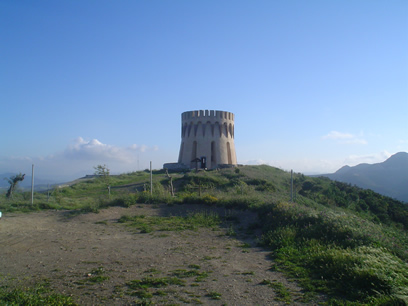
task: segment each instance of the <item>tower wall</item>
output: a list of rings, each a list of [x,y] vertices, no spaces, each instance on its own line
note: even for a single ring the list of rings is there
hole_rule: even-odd
[[[193,160],[197,158],[206,157],[206,168],[215,168],[221,165],[235,165],[237,164],[234,140],[234,113],[222,111],[196,110],[198,111],[190,111],[182,113],[181,142],[179,157],[178,162],[183,164],[193,169],[197,165]]]

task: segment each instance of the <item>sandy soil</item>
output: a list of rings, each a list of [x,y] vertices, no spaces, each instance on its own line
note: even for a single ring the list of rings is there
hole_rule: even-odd
[[[58,211],[45,211],[27,214],[4,214],[0,222],[0,280],[2,285],[15,286],[28,286],[48,280],[55,292],[71,295],[78,304],[83,305],[129,305],[141,302],[138,291],[129,287],[127,283],[147,277],[159,278],[173,277],[176,270],[207,272],[209,276],[197,282],[195,277],[183,277],[184,285],[170,285],[165,287],[146,289],[153,295],[150,299],[155,305],[184,304],[229,305],[266,305],[285,304],[276,300],[277,296],[273,288],[260,284],[263,280],[278,281],[291,291],[292,304],[296,304],[302,296],[301,290],[294,282],[290,282],[281,274],[270,270],[273,263],[268,257],[268,252],[257,247],[255,241],[245,234],[247,226],[257,217],[248,212],[227,211],[220,209],[193,205],[165,206],[140,205],[129,208],[116,207],[103,210],[96,214],[92,213],[73,216],[68,212]],[[235,216],[239,221],[233,225],[238,236],[227,236],[228,227],[224,226],[216,230],[204,228],[194,231],[154,231],[150,233],[141,233],[117,221],[122,215],[155,215],[160,216],[181,215],[194,210],[201,211],[209,209]],[[92,282],[97,275],[107,278],[101,282]],[[242,248],[244,243],[250,244],[252,248]]]

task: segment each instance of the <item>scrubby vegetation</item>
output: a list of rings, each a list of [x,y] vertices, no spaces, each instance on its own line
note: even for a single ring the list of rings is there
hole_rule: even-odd
[[[53,293],[50,288],[48,281],[38,285],[34,288],[14,288],[10,290],[1,286],[0,291],[0,305],[31,305],[35,306],[50,305],[77,305],[71,297],[65,295]]]
[[[148,204],[165,203],[172,205],[199,203],[205,205],[213,205],[258,212],[258,221],[250,228],[260,230],[259,243],[271,251],[272,267],[296,279],[311,296],[318,293],[327,294],[329,304],[408,304],[408,209],[407,204],[348,184],[335,182],[325,178],[312,178],[296,173],[294,177],[295,202],[290,203],[290,173],[268,166],[245,166],[233,169],[171,174],[171,183],[175,191],[173,197],[170,188],[170,178],[162,171],[155,171],[152,193],[150,189],[149,175],[146,171],[110,177],[110,194],[106,188],[106,182],[100,178],[81,180],[73,185],[52,190],[50,198],[46,193],[36,193],[33,207],[27,194],[15,192],[13,200],[1,195],[0,210],[4,212],[37,210],[42,209],[67,209],[73,214],[93,212],[108,206],[129,206],[142,203]],[[188,218],[172,217],[160,221],[142,216],[123,216],[119,221],[142,231],[147,231],[151,228],[166,227],[172,230],[193,229],[198,224],[209,227],[216,226],[220,221],[217,216],[197,214]],[[139,280],[129,283],[129,288],[142,292],[147,280]],[[285,288],[281,288],[282,301],[286,299]],[[279,287],[267,280],[263,285]],[[171,278],[163,280],[168,283]]]

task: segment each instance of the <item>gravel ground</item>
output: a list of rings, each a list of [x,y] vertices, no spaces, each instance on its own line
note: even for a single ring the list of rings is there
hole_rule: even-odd
[[[277,305],[287,303],[280,300],[279,290],[270,285],[261,285],[264,281],[281,284],[288,293],[290,304],[301,304],[302,292],[295,282],[288,281],[282,274],[270,270],[273,263],[268,257],[268,252],[257,247],[252,234],[247,236],[247,226],[256,221],[256,215],[249,212],[235,211],[196,205],[141,205],[128,208],[114,207],[97,212],[73,216],[69,211],[44,211],[27,214],[4,214],[0,222],[0,280],[3,286],[30,286],[46,281],[50,283],[54,292],[69,295],[80,305],[130,305],[150,301],[155,305],[193,304],[216,305]],[[189,212],[209,210],[232,217],[235,222],[215,229],[203,228],[197,230],[171,231],[155,231],[143,233],[117,221],[123,215],[167,216],[174,215],[184,215]],[[157,284],[144,290],[138,289],[128,285],[146,277],[152,279],[177,279],[184,284]],[[236,235],[231,237],[231,225]]]

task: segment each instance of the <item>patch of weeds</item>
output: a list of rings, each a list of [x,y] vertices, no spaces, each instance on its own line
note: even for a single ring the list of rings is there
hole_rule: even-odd
[[[156,235],[155,237],[161,238],[165,238],[170,236],[167,234],[158,234],[160,235]]]
[[[146,225],[142,225],[140,229],[140,233],[151,233],[153,230],[150,226]]]
[[[196,277],[195,280],[195,282],[200,282],[204,280],[204,279],[208,277],[208,273],[206,272],[200,272],[196,269],[192,270],[187,270],[180,269],[172,271],[172,275],[177,276],[175,277],[183,278]]]
[[[196,277],[195,282],[201,282],[206,278],[208,277],[208,273],[206,272],[202,272],[201,274]]]
[[[107,280],[111,277],[104,275],[106,271],[105,270],[103,267],[99,267],[97,268],[92,270],[86,275],[87,277],[88,278],[75,282],[76,284],[81,285],[92,283],[94,284],[97,283],[101,283]]]
[[[291,293],[288,288],[285,287],[281,282],[274,280],[275,281],[265,280],[265,279],[259,284],[262,285],[267,285],[272,288],[273,288],[276,294],[277,295],[275,299],[276,301],[280,301],[288,303],[292,302]]]
[[[141,299],[149,299],[153,297],[153,294],[149,292],[146,290],[137,290],[139,291],[132,292],[131,296],[135,296]]]
[[[152,268],[145,270],[144,273],[156,274],[160,273],[160,270],[159,270],[155,268]]]
[[[167,293],[165,291],[161,290],[157,290],[154,294],[154,295],[161,296],[167,296]]]
[[[91,270],[90,274],[95,275],[101,275],[105,273],[106,272],[104,268],[102,267],[103,266],[99,267],[95,269]]]
[[[95,222],[95,224],[99,224],[108,225],[108,224],[107,220],[102,220],[104,221],[99,221]]]
[[[195,276],[198,272],[195,270],[190,270],[179,269],[172,271],[172,275],[173,275],[180,278],[185,278]]]
[[[109,276],[99,275],[98,276],[90,277],[88,280],[89,282],[94,283],[101,283],[109,279]]]
[[[137,220],[139,218],[144,218],[144,215],[128,216],[130,215],[124,215],[120,217],[117,222],[120,223],[124,223]]]
[[[220,300],[222,295],[219,293],[214,291],[210,291],[212,292],[209,292],[206,296],[214,300]]]
[[[204,304],[197,298],[193,298],[191,301],[191,303],[196,304]]]
[[[197,270],[201,269],[200,265],[195,264],[191,264],[187,267],[193,269],[197,269]]]
[[[250,248],[251,248],[251,245],[248,243],[243,243],[243,244],[238,247],[240,247],[245,249]]]
[[[232,225],[230,225],[226,233],[226,237],[227,236],[233,237],[237,235]]]
[[[215,259],[219,259],[222,257],[218,256],[220,257],[209,256],[205,256],[204,255],[203,260],[207,260],[205,261]]]
[[[131,289],[139,289],[156,288],[160,288],[165,287],[169,285],[177,285],[184,286],[185,282],[184,281],[174,277],[168,277],[158,278],[146,277],[140,280],[133,280],[125,284]]]
[[[190,300],[186,298],[181,296],[177,296],[178,299],[182,302],[186,304],[190,304],[191,301]]]
[[[72,299],[72,297],[67,296],[60,294],[53,293],[49,286],[48,280],[45,283],[39,284],[32,288],[20,288],[8,289],[4,287],[0,287],[0,304],[3,305],[77,305]]]

